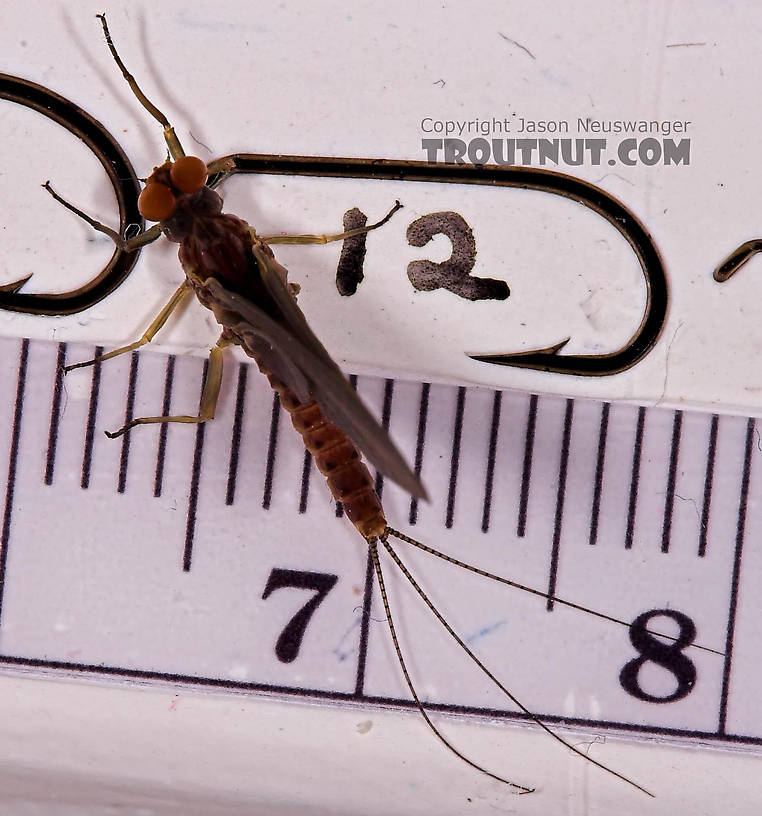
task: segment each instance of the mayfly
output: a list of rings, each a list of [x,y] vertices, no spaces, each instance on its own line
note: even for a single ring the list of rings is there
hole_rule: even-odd
[[[186,155],[167,117],[147,98],[117,53],[104,15],[98,15],[111,55],[140,104],[161,124],[170,157],[149,176],[139,199],[140,213],[157,224],[128,240],[57,195],[48,181],[43,186],[60,203],[129,252],[164,236],[179,245],[179,258],[186,278],[139,340],[90,360],[65,367],[67,371],[128,353],[150,342],[179,305],[192,295],[211,310],[223,331],[210,353],[207,374],[197,415],[136,417],[108,436],[116,437],[139,425],[155,423],[201,423],[214,418],[222,377],[224,348],[235,344],[251,357],[269,380],[336,499],[369,548],[392,641],[407,688],[428,727],[449,750],[473,768],[523,794],[533,791],[479,766],[452,745],[431,720],[414,687],[398,640],[378,550],[382,547],[444,629],[493,684],[529,718],[570,751],[643,792],[650,792],[566,742],[533,714],[486,667],[437,610],[390,543],[391,537],[488,579],[544,597],[544,593],[477,568],[431,548],[392,528],[387,522],[374,482],[361,456],[415,497],[426,498],[426,491],[388,435],[368,411],[309,326],[296,301],[298,286],[288,282],[286,269],[276,261],[269,245],[329,243],[374,230],[386,223],[401,206],[398,201],[384,218],[372,225],[335,234],[261,237],[243,219],[222,212],[223,200],[207,183],[210,169],[201,159]],[[554,601],[625,626],[622,621],[555,597]]]

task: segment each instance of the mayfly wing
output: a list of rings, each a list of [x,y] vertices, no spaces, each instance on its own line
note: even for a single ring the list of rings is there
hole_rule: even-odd
[[[337,392],[333,386],[335,379],[316,382],[313,393],[329,420],[344,430],[352,440],[379,470],[414,496],[427,498],[425,489],[420,480],[413,472],[386,432],[370,414],[353,389],[349,388],[340,369],[311,329],[287,283],[287,271],[272,255],[268,247],[260,245],[255,239],[251,249],[258,263],[262,281],[279,308],[286,324],[306,348],[311,350],[336,371],[340,378],[341,388]]]
[[[263,335],[254,335],[247,339],[247,345],[256,355],[256,359],[291,389],[300,403],[308,403],[312,398],[312,386],[293,359],[279,347],[275,345]]]
[[[282,316],[282,321],[300,341],[304,347],[311,350],[340,374],[340,370],[325,348],[310,328],[287,283],[288,272],[273,256],[268,247],[261,247],[255,237],[251,250],[258,267],[257,271],[264,286],[275,302]],[[313,395],[314,389],[296,364],[276,346],[260,339],[258,346],[258,354],[263,350],[262,361],[292,389],[301,402],[307,402]]]
[[[283,282],[283,293],[291,300],[292,320],[294,310],[303,324],[299,334],[292,330],[290,322],[285,325],[271,317],[249,300],[228,290],[217,279],[208,279],[202,289],[208,296],[208,304],[221,324],[230,328],[238,335],[249,340],[255,348],[259,348],[258,339],[264,341],[296,367],[309,384],[310,392],[330,421],[339,426],[378,469],[414,496],[426,497],[425,489],[388,436],[365,406],[333,360],[308,327],[306,321]],[[277,270],[270,270],[271,278],[279,277]],[[302,338],[308,336],[314,341],[307,345]],[[288,370],[278,369],[279,374],[288,375]],[[261,253],[268,264],[273,262]]]
[[[282,313],[283,319],[293,333],[297,336],[304,346],[311,349],[339,372],[340,369],[311,329],[287,283],[287,270],[273,256],[269,249],[260,245],[255,239],[252,248],[252,252],[258,264],[262,282]]]

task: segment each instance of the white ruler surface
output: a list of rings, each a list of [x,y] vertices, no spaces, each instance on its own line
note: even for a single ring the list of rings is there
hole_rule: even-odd
[[[60,365],[92,357],[94,347],[2,339],[2,477],[6,485],[0,568],[0,662],[6,668],[281,694],[408,706],[363,542],[342,517],[257,368],[230,358],[218,418],[205,426],[144,426],[115,441],[101,433],[138,414],[192,410],[200,395],[203,361],[150,353],[133,354],[61,377]],[[430,504],[412,502],[397,487],[379,480],[391,524],[458,558],[629,622],[643,615],[646,622],[627,629],[464,573],[400,544],[397,549],[446,616],[520,700],[547,722],[675,738],[697,744],[756,746],[762,741],[762,711],[757,703],[756,676],[762,645],[759,628],[761,555],[753,545],[762,517],[755,493],[761,446],[754,419],[362,378],[356,386],[415,463],[433,496]],[[459,653],[386,565],[401,636],[421,695],[435,709],[511,719],[522,716]],[[678,636],[678,644],[648,636],[644,626]]]

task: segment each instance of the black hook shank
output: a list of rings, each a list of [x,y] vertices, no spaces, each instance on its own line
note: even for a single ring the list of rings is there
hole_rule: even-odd
[[[371,179],[483,185],[534,190],[572,199],[602,216],[627,240],[635,253],[643,271],[647,294],[645,310],[640,324],[629,342],[614,352],[596,355],[559,355],[567,340],[541,349],[517,353],[470,355],[473,359],[489,363],[571,374],[594,376],[612,374],[629,368],[645,356],[656,343],[665,322],[668,304],[668,289],[663,265],[656,246],[644,226],[622,203],[595,185],[559,172],[527,167],[482,165],[456,165],[378,159],[335,158],[248,154],[234,154],[209,163],[210,186],[215,186],[231,174],[246,173]],[[80,138],[98,156],[114,188],[119,206],[121,235],[130,224],[144,225],[136,206],[140,185],[132,167],[119,145],[102,125],[71,102],[43,87],[22,79],[0,73],[0,97],[32,108],[57,122]],[[127,253],[117,249],[106,267],[90,282],[76,290],[59,294],[25,294],[18,291],[24,280],[0,288],[0,309],[49,315],[74,313],[86,309],[114,290],[124,281],[136,262],[139,250]]]
[[[559,355],[559,350],[566,344],[566,340],[546,348],[511,354],[470,355],[473,359],[489,363],[568,374],[599,376],[620,372],[634,365],[653,348],[665,323],[668,305],[668,288],[663,263],[651,236],[634,214],[607,192],[581,179],[558,172],[526,167],[486,165],[454,165],[380,159],[328,158],[250,154],[234,154],[209,163],[210,172],[218,171],[221,175],[213,180],[215,184],[231,174],[246,173],[377,179],[499,186],[541,191],[575,200],[605,218],[628,242],[638,258],[646,284],[646,304],[641,322],[631,339],[617,351],[598,355]]]

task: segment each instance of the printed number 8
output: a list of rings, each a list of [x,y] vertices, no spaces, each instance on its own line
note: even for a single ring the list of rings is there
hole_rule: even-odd
[[[643,613],[634,620],[629,629],[631,643],[641,655],[624,665],[619,676],[620,684],[631,695],[640,700],[655,703],[668,703],[684,698],[689,694],[695,685],[697,673],[693,662],[681,652],[692,643],[696,636],[696,627],[692,620],[683,613],[667,609],[657,609]],[[673,693],[663,696],[656,696],[642,689],[639,683],[639,673],[645,662],[654,662],[674,675],[677,684]],[[648,630],[648,623],[656,617],[669,617],[678,624],[679,633],[675,640],[667,643],[661,641]]]

